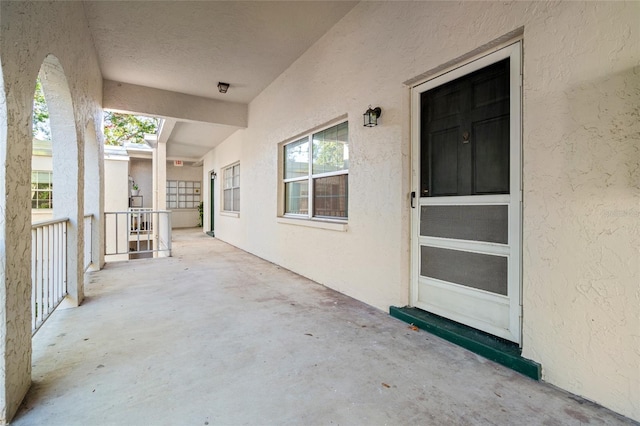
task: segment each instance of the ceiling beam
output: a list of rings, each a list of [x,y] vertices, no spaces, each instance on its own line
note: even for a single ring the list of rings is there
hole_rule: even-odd
[[[107,80],[103,81],[103,108],[132,114],[145,115],[182,120],[219,124],[246,128],[248,121],[248,106],[244,104],[223,101],[141,86]]]
[[[174,119],[168,118],[163,120],[162,124],[158,132],[158,143],[167,143],[170,137],[177,122],[178,121]]]

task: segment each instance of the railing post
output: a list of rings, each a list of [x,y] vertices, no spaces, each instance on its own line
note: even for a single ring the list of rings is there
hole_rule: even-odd
[[[32,298],[31,302],[32,312],[32,334],[34,334],[49,316],[59,305],[67,294],[67,227],[68,219],[61,219],[33,224],[31,233],[32,243],[32,268],[31,272]]]
[[[93,234],[92,225],[92,221],[93,215],[84,215],[83,219],[84,227],[84,233],[83,237],[85,244],[84,243],[83,264],[84,272],[86,272],[91,266],[93,262],[92,255],[93,243],[92,232]]]
[[[144,208],[133,208],[128,211],[120,212],[104,212],[105,236],[105,256],[117,256],[114,260],[124,260],[122,256],[129,258],[132,252],[129,246],[133,242],[136,254],[153,253],[153,257],[166,257],[171,255],[171,211],[154,211]],[[119,218],[124,215],[126,230],[120,231]],[[121,244],[121,232],[125,236],[126,244]],[[113,246],[110,236],[115,240],[115,246]]]

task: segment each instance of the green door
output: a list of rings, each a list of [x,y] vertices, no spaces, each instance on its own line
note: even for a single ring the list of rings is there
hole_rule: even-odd
[[[215,205],[215,182],[216,174],[212,171],[210,174],[210,199],[209,197],[210,203],[210,231],[206,233],[214,238],[215,235],[214,219]]]

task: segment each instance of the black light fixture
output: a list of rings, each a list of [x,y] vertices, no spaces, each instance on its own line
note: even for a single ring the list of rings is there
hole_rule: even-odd
[[[230,85],[229,83],[219,82],[217,86],[220,93],[227,93],[228,89],[229,89]]]
[[[364,126],[367,127],[373,127],[378,125],[377,121],[378,119],[381,115],[381,109],[380,107],[372,108],[370,104],[369,107],[367,111],[363,114],[364,120]]]

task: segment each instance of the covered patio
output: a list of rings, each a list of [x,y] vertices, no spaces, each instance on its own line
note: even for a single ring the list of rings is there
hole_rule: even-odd
[[[193,229],[174,232],[173,257],[112,263],[88,276],[85,301],[80,307],[56,311],[33,340],[33,383],[12,425],[121,425],[344,424],[348,425],[417,424],[634,424],[631,420],[547,384],[530,379],[393,318],[386,313],[334,291]]]

